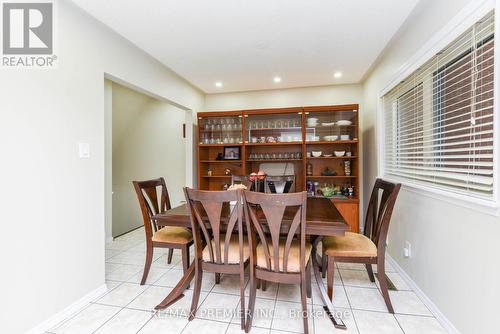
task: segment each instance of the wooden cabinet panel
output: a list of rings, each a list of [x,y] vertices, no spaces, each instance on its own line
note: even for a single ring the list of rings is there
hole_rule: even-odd
[[[333,201],[336,207],[341,214],[344,218],[350,227],[350,232],[359,232],[359,203],[345,203],[338,201]]]

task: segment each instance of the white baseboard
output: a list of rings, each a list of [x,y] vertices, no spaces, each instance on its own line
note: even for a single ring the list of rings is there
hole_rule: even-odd
[[[418,286],[390,255],[386,253],[386,259],[401,276],[405,282],[417,295],[428,308],[438,321],[448,333],[455,334],[461,334],[458,330],[439,309],[431,300]]]
[[[79,300],[49,318],[30,330],[25,333],[28,334],[42,334],[49,330],[64,320],[82,309],[90,303],[90,302],[106,292],[107,290],[106,284],[103,285],[86,295]]]

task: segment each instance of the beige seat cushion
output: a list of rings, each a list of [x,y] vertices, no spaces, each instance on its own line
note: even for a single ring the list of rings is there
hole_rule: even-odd
[[[228,246],[228,252],[229,250],[228,259],[228,263],[233,264],[240,263],[239,240],[239,236],[236,234],[231,236]],[[243,261],[246,261],[249,257],[249,247],[248,240],[245,236],[243,239]],[[220,244],[221,258],[221,262],[224,263],[225,255],[225,235],[221,234],[219,242]],[[211,262],[210,255],[210,251],[208,245],[203,249],[202,257],[203,261],[207,262]],[[215,242],[212,238],[212,248],[213,252],[214,262],[216,262],[216,253]]]
[[[324,251],[328,256],[351,257],[377,257],[377,247],[371,240],[362,234],[346,232],[345,236],[338,236],[326,237],[322,240]]]
[[[288,256],[287,272],[300,272],[300,240],[293,240],[291,244]],[[263,244],[259,243],[256,250],[257,256],[257,266],[262,268],[267,269],[267,264],[266,257]],[[285,244],[285,240],[280,240],[279,247],[279,266],[280,271],[283,271],[283,264]],[[305,264],[307,264],[311,253],[312,247],[311,243],[305,242]],[[274,271],[274,255],[271,242],[268,240],[268,248],[270,256],[271,267]]]
[[[175,243],[182,244],[186,244],[193,240],[191,231],[182,227],[178,227],[168,226],[159,230],[153,234],[152,240],[155,242]]]

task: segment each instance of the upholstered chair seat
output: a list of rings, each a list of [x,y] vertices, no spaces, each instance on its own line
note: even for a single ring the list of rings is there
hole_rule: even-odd
[[[327,256],[342,257],[377,257],[377,248],[373,241],[364,235],[350,232],[346,232],[345,236],[336,236],[326,237],[322,240],[324,252]]]
[[[168,226],[158,230],[158,231],[153,234],[152,240],[155,242],[161,242],[170,243],[185,244],[190,243],[193,239],[192,234],[187,228],[179,227]]]

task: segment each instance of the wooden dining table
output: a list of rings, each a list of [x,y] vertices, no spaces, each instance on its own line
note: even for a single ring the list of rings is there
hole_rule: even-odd
[[[306,221],[306,235],[311,239],[313,246],[311,254],[314,275],[319,288],[325,311],[329,316],[336,328],[346,329],[344,322],[339,318],[335,316],[334,308],[332,303],[328,296],[320,271],[321,267],[321,261],[316,250],[316,246],[324,236],[343,236],[349,227],[342,216],[331,201],[325,198],[308,198],[307,202]],[[158,227],[171,226],[178,226],[191,228],[191,224],[188,206],[184,204],[180,206],[153,216],[152,218],[156,223]],[[194,262],[193,262],[175,287],[155,309],[160,310],[165,309],[183,297],[183,293],[187,288],[194,277]],[[284,215],[284,221],[288,218]]]

